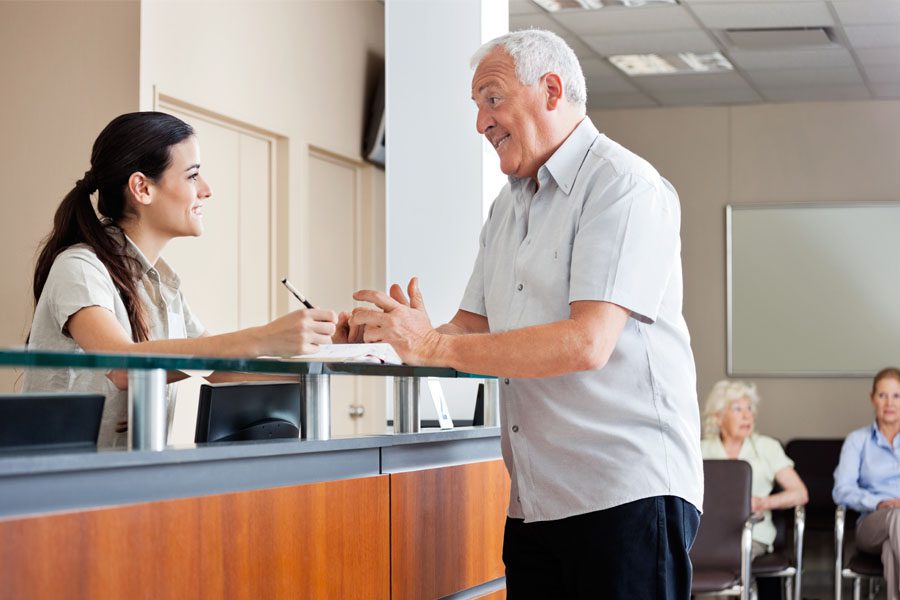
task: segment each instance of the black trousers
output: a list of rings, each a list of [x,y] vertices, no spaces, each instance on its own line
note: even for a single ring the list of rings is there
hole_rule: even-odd
[[[507,518],[504,535],[503,558],[506,568],[507,597],[511,600],[530,598],[598,599],[603,600],[689,600],[692,570],[688,553],[697,533],[700,517],[698,510],[691,504],[678,497],[660,496],[640,500],[608,509],[553,521],[526,523],[520,519]]]

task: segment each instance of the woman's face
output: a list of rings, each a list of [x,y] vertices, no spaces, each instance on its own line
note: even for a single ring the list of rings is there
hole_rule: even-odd
[[[900,381],[891,377],[887,377],[882,379],[876,384],[875,389],[871,396],[871,401],[875,411],[876,421],[879,426],[897,426],[900,422]]]
[[[752,433],[755,419],[751,407],[751,400],[745,397],[740,399],[732,401],[730,405],[725,409],[718,413],[718,420],[721,436],[723,440],[744,440]]]
[[[194,135],[178,144],[170,147],[170,165],[153,185],[152,201],[143,216],[144,224],[151,226],[158,233],[168,238],[187,236],[200,236],[203,232],[202,220],[204,203],[212,194],[211,188],[200,175],[200,152],[198,140]]]

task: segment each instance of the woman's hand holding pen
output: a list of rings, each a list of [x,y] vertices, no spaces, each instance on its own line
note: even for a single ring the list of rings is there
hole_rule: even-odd
[[[290,356],[313,353],[318,350],[320,345],[332,343],[332,337],[335,333],[338,320],[338,316],[334,311],[314,308],[297,310],[275,320],[260,328],[261,335],[259,355]]]
[[[350,324],[350,314],[346,312],[341,312],[337,317],[335,330],[327,343],[357,343],[363,341],[364,327],[353,325]],[[290,292],[295,298],[307,307],[307,309],[314,310],[314,307],[308,299],[284,276],[280,281]]]

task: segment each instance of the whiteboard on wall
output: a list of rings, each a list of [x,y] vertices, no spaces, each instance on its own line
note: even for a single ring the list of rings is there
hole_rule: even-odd
[[[726,207],[727,271],[728,373],[732,376],[755,376],[868,377],[885,366],[900,366],[900,203],[856,204],[735,205]]]

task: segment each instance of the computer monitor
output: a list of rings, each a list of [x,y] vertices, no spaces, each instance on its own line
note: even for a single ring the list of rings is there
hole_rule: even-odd
[[[472,420],[462,419],[453,419],[453,423],[454,427],[478,426],[484,426],[484,383],[478,384],[474,411]],[[440,427],[439,421],[435,419],[420,419],[420,426],[423,428],[436,428]],[[393,426],[393,419],[387,421],[388,426]]]
[[[99,394],[61,393],[30,394],[0,395],[0,452],[43,450],[72,450],[96,448],[105,398]]]
[[[261,383],[206,384],[201,386],[195,437],[195,443],[275,439],[280,438],[299,438],[302,430],[302,400],[301,387],[298,382],[276,383],[267,382]]]

